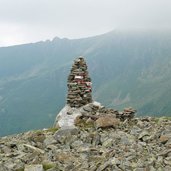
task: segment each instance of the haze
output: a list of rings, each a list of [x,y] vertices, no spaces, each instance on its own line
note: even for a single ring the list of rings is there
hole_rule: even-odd
[[[55,36],[71,38],[78,38],[91,36],[107,32],[116,29],[164,29],[171,29],[171,0],[35,0],[0,0],[0,46],[6,46],[26,43],[49,39],[53,39]]]

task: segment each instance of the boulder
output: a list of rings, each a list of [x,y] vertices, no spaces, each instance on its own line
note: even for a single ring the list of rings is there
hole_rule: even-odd
[[[43,166],[41,165],[26,165],[24,171],[44,171]]]
[[[2,164],[0,164],[0,171],[11,171],[9,169]]]
[[[106,116],[99,117],[95,122],[96,128],[102,128],[113,127],[117,127],[119,125],[120,121],[114,117],[110,115],[106,115]]]
[[[54,135],[55,140],[60,143],[64,143],[67,141],[65,140],[69,140],[72,136],[72,135],[76,135],[80,132],[79,131],[77,128],[73,127],[67,127],[69,128],[62,129],[62,128],[57,131],[56,132]]]
[[[161,135],[160,138],[160,142],[162,143],[166,143],[169,139],[170,138],[166,135]]]
[[[58,128],[61,127],[59,128],[64,128],[64,130],[66,126],[66,128],[69,127],[75,127],[75,123],[74,122],[77,116],[80,116],[81,114],[80,110],[75,108],[72,109],[69,105],[66,105],[59,113],[56,118],[54,125],[54,127]]]

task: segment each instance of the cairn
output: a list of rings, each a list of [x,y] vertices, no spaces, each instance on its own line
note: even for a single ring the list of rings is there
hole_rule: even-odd
[[[136,110],[130,107],[131,108],[125,108],[123,112],[119,112],[119,111],[111,108],[107,108],[103,106],[98,102],[92,100],[92,86],[91,79],[89,76],[86,63],[83,57],[79,57],[79,58],[75,60],[73,65],[72,66],[67,82],[68,91],[67,98],[67,104],[60,112],[57,116],[54,125],[54,127],[67,129],[72,127],[72,128],[79,125],[79,123],[89,123],[100,122],[105,120],[105,125],[110,127],[112,122],[112,125],[117,118],[121,121],[130,120],[135,116]]]
[[[134,118],[136,111],[136,110],[131,107],[127,108],[125,108],[123,112],[118,112],[116,115],[116,117],[120,119],[122,121],[127,120],[125,119],[130,120],[133,118]]]
[[[78,108],[92,102],[92,87],[91,78],[90,78],[87,70],[87,66],[85,61],[83,57],[79,57],[79,58],[75,60],[73,65],[72,66],[70,73],[68,77],[67,85],[68,87],[67,104],[71,106],[71,107]]]

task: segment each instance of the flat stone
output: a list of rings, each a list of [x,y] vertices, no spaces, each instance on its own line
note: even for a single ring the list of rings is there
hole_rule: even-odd
[[[41,165],[26,165],[24,171],[44,171],[43,166]]]
[[[149,133],[145,130],[141,133],[140,134],[138,138],[139,139],[141,139],[146,136],[149,136]]]
[[[106,141],[104,141],[102,145],[105,147],[111,147],[114,142],[115,141],[111,138],[107,139]]]
[[[54,137],[57,142],[64,143],[65,140],[69,138],[73,135],[77,135],[79,132],[79,131],[76,127],[72,128],[74,127],[67,127],[69,128],[62,129],[62,128],[57,131],[56,132],[54,135]]]
[[[158,154],[158,156],[162,156],[166,157],[170,152],[171,154],[171,149],[167,149]]]
[[[45,138],[44,142],[43,142],[45,146],[47,146],[51,144],[55,144],[56,143],[56,139],[55,141],[54,136],[50,135],[52,136],[48,136],[48,138]]]
[[[110,116],[105,115],[107,116],[103,116],[96,120],[95,123],[96,127],[99,128],[100,128],[115,127],[119,125],[120,121],[117,119],[109,115]]]
[[[169,139],[170,138],[166,135],[161,135],[159,140],[160,140],[161,143],[166,143]]]
[[[88,105],[87,105],[83,107],[84,111],[89,112],[93,111],[92,110],[92,108]]]
[[[136,168],[135,171],[145,171],[145,169],[143,168]]]
[[[171,166],[166,166],[160,171],[171,171]]]
[[[142,133],[142,129],[138,128],[140,127],[134,126],[133,127],[130,132],[131,135],[139,135],[140,133],[141,131]]]
[[[0,164],[0,171],[11,171],[9,169],[2,164]]]

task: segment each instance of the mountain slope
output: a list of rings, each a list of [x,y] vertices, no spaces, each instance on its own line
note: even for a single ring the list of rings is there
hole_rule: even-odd
[[[3,171],[14,171],[18,170],[27,171],[35,170],[40,171],[77,170],[81,171],[108,170],[128,171],[139,170],[152,170],[171,171],[171,159],[170,155],[171,139],[170,129],[171,125],[171,118],[167,117],[155,118],[156,117],[133,118],[120,123],[113,115],[101,116],[97,113],[92,116],[97,116],[96,121],[88,122],[84,122],[89,118],[80,119],[82,118],[77,119],[77,123],[76,127],[66,127],[61,129],[57,128],[53,128],[42,130],[31,131],[24,133],[0,138],[1,149],[0,152],[0,169]],[[112,123],[113,127],[106,127]],[[100,118],[104,120],[99,122]],[[100,129],[96,128],[100,125]],[[95,124],[91,123],[95,122]]]
[[[170,105],[171,101],[170,91],[171,79],[171,32],[124,32],[114,31],[106,34],[88,38],[73,40],[56,38],[52,41],[40,42],[36,43],[10,47],[0,48],[0,135],[4,135],[23,131],[31,129],[43,128],[53,124],[54,119],[56,115],[65,103],[66,91],[66,80],[74,58],[82,55],[86,58],[93,83],[93,93],[94,99],[108,106],[119,109],[128,106],[132,106],[138,110],[139,114],[164,115],[170,115],[171,107]]]

